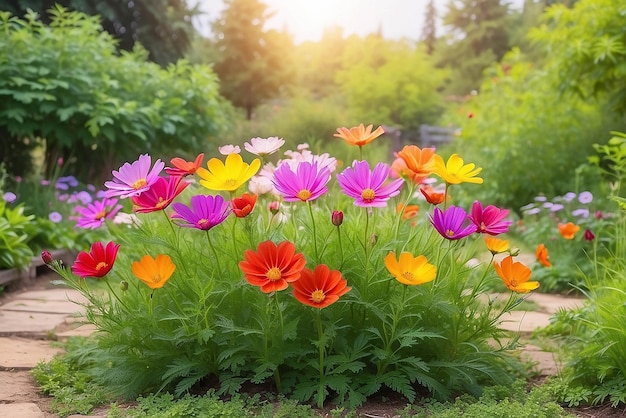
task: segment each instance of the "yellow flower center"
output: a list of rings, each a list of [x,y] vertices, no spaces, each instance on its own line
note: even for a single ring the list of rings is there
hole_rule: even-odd
[[[305,189],[298,191],[297,196],[298,198],[303,201],[307,201],[311,196],[312,194],[309,190]]]
[[[267,271],[266,275],[267,279],[271,281],[275,281],[281,279],[281,270],[277,267],[273,267]]]
[[[101,262],[97,264],[95,268],[96,270],[97,271],[101,271],[99,270],[106,269],[108,267],[108,263],[104,262]]]
[[[235,178],[231,179],[228,179],[224,181],[224,185],[230,187],[234,187],[237,183],[237,179],[233,179]]]
[[[102,211],[98,213],[94,216],[95,221],[96,220],[99,220],[105,218],[106,216],[106,211]]]
[[[480,231],[484,231],[486,228],[486,226],[484,222],[481,222],[480,227]]]
[[[158,273],[153,276],[152,277],[152,282],[156,284],[160,283],[163,280],[160,274],[159,275]]]
[[[415,281],[415,277],[413,273],[411,272],[403,272],[401,275],[404,280],[409,281]]]
[[[141,189],[147,185],[147,180],[145,179],[140,179],[136,181],[131,185],[135,190]]]
[[[447,231],[446,229],[446,235],[450,237],[453,237],[455,234],[456,233],[452,230],[448,229]]]
[[[198,226],[202,227],[209,222],[208,219],[204,219],[204,218],[200,220],[197,223]]]
[[[370,188],[367,188],[362,191],[361,195],[363,199],[366,203],[369,203],[373,201],[375,197],[375,191]]]
[[[167,205],[167,201],[165,200],[161,197],[159,197],[159,201],[156,203],[155,207],[159,209]]]
[[[316,303],[320,303],[321,302],[325,299],[325,295],[323,291],[318,289],[311,293],[311,300]]]

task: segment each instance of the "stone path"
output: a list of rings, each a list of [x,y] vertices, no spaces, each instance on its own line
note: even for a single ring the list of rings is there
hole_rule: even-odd
[[[13,290],[0,297],[0,418],[53,418],[49,407],[50,399],[40,394],[29,370],[42,361],[47,361],[62,350],[54,346],[53,341],[75,335],[89,335],[94,329],[89,325],[81,325],[79,318],[82,311],[79,303],[85,301],[78,292],[52,285],[50,281],[55,276],[45,275],[36,280],[40,283],[36,289]],[[524,334],[549,324],[550,317],[560,309],[582,305],[582,299],[576,299],[555,295],[532,293],[527,300],[535,303],[540,308],[535,311],[516,311],[504,318],[503,328]],[[558,365],[552,353],[543,351],[538,347],[526,345],[523,354],[536,364],[537,372],[543,376],[558,373]],[[95,415],[91,417],[102,418],[106,415]]]

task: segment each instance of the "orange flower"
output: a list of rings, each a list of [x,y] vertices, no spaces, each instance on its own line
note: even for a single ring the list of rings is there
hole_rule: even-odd
[[[304,268],[299,279],[291,283],[294,297],[303,304],[315,307],[321,309],[328,306],[337,301],[340,297],[352,289],[347,286],[347,282],[338,270],[330,270],[327,265],[321,264],[316,267],[314,271]]]
[[[484,239],[486,245],[490,252],[494,255],[506,252],[509,250],[510,246],[509,241],[497,238],[492,236],[486,235]]]
[[[420,188],[421,193],[423,194],[428,203],[433,205],[437,205],[441,203],[445,200],[445,196],[446,196],[445,192],[438,192],[430,186],[426,185],[422,185]]]
[[[200,153],[193,162],[184,160],[184,159],[177,157],[171,159],[170,162],[174,167],[171,168],[167,167],[165,169],[166,173],[171,176],[182,176],[193,175],[201,165],[204,157],[204,153]]]
[[[157,289],[163,287],[172,275],[176,268],[175,264],[171,260],[169,256],[160,253],[155,259],[148,255],[143,256],[140,261],[133,262],[131,267],[134,274],[151,289]]]
[[[302,253],[295,254],[295,247],[293,243],[286,241],[281,242],[278,246],[271,241],[267,240],[259,244],[256,252],[247,249],[244,254],[245,261],[240,261],[239,266],[243,273],[246,280],[252,285],[259,286],[262,292],[269,293],[286,289],[289,282],[293,282],[299,279],[303,268],[307,263]]]
[[[425,148],[421,149],[414,145],[406,145],[397,155],[406,165],[406,170],[402,173],[410,178],[414,183],[418,184],[433,173],[435,166],[434,158],[435,152],[435,148]]]
[[[562,237],[569,240],[573,239],[576,234],[580,229],[580,227],[576,225],[571,222],[565,223],[567,224],[559,223],[558,226],[559,232],[561,233]]]
[[[384,133],[384,129],[382,127],[378,127],[373,133],[372,131],[373,125],[368,125],[366,129],[362,123],[360,125],[349,129],[345,127],[337,128],[338,133],[334,134],[335,137],[341,138],[351,145],[355,145],[360,147],[369,143]]]
[[[232,204],[233,212],[238,218],[243,218],[249,215],[253,209],[257,200],[257,195],[253,194],[244,193],[242,196],[233,198],[231,204]]]
[[[402,203],[400,203],[396,206],[396,210],[398,214],[402,213],[402,220],[408,220],[414,218],[418,215],[419,210],[419,206],[417,205],[406,205]]]
[[[531,270],[523,264],[519,262],[513,262],[513,257],[509,255],[503,259],[501,263],[494,263],[494,267],[497,273],[504,283],[506,287],[515,292],[522,293],[527,293],[539,287],[539,281],[529,281],[531,274]]]
[[[551,267],[552,265],[549,259],[549,255],[548,250],[543,243],[542,243],[537,246],[536,251],[536,258],[538,262],[546,267]]]

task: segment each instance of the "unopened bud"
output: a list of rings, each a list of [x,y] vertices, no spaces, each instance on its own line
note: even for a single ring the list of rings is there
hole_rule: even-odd
[[[336,210],[335,209],[332,213],[331,219],[333,224],[334,225],[338,227],[339,226],[343,223],[343,219],[344,215],[342,211]]]
[[[595,239],[595,235],[591,230],[587,229],[586,229],[584,233],[584,239],[587,241],[592,241]]]
[[[268,208],[271,213],[275,215],[279,211],[279,207],[280,203],[277,201],[273,201],[269,203],[268,204]]]
[[[519,249],[521,248],[511,248],[509,251],[510,256],[514,257],[519,255],[521,250]]]
[[[129,285],[128,286],[128,282],[124,280],[120,282],[120,288],[122,291],[126,291],[127,290]]]
[[[370,243],[372,246],[375,245],[378,239],[378,235],[376,234],[372,234],[370,237]]]
[[[51,264],[54,260],[54,259],[51,253],[47,250],[43,250],[41,253],[41,257],[44,263],[47,265]]]

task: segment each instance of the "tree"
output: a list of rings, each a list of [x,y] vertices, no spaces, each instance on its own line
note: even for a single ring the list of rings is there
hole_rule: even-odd
[[[481,83],[483,70],[494,63],[500,60],[509,49],[509,6],[501,0],[450,0],[447,13],[444,17],[444,23],[449,29],[445,45],[441,47],[440,61],[442,65],[453,69],[448,89],[453,93],[464,95],[473,90],[477,90]]]
[[[192,17],[198,14],[197,7],[189,9],[185,0],[0,0],[0,10],[5,10],[16,16],[24,16],[29,8],[40,15],[43,22],[49,25],[50,21],[49,11],[57,4],[69,9],[82,12],[92,16],[97,15],[101,17],[101,24],[104,29],[118,40],[118,48],[131,52],[138,42],[148,51],[150,60],[164,66],[183,57],[188,48],[195,29],[192,24]]]
[[[213,31],[219,56],[214,68],[221,81],[221,93],[236,106],[245,109],[247,118],[251,119],[255,108],[264,101],[278,96],[281,88],[291,83],[292,71],[290,60],[290,52],[293,47],[293,42],[290,36],[283,32],[264,29],[266,22],[272,15],[265,4],[258,0],[227,0],[222,15],[213,25]]]
[[[426,45],[426,50],[429,55],[433,54],[435,48],[436,36],[436,11],[435,7],[434,0],[430,0],[427,6],[421,38],[421,39]]]

